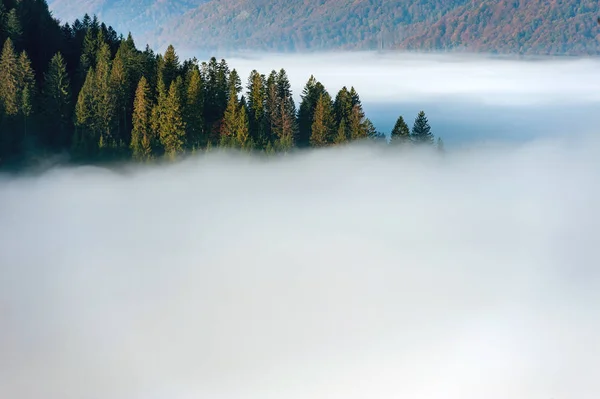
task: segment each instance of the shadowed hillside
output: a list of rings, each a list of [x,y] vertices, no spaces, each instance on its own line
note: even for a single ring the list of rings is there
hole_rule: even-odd
[[[319,0],[315,1],[249,0],[135,0],[131,2],[120,0],[52,0],[49,5],[58,18],[69,20],[86,12],[110,21],[117,30],[132,32],[143,41],[162,49],[171,43],[182,49],[202,51],[251,49],[256,51],[295,51],[393,49],[464,51],[479,51],[497,53],[572,55],[596,55],[600,53],[600,30],[596,22],[600,7],[597,0],[411,0]]]

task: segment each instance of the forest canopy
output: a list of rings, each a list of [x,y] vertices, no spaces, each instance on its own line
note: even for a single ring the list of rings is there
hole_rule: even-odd
[[[267,153],[288,152],[298,148],[321,147],[368,139],[387,142],[386,135],[378,131],[364,112],[359,95],[354,88],[344,86],[333,96],[312,74],[306,83],[298,106],[294,101],[289,80],[285,68],[265,74],[253,70],[245,81],[224,59],[199,62],[196,58],[181,61],[174,47],[170,44],[164,54],[156,54],[147,44],[144,50],[138,50],[131,35],[118,35],[110,26],[87,14],[71,23],[62,24],[52,17],[44,0],[2,0],[0,8],[0,39],[3,44],[0,59],[0,166],[19,165],[54,154],[67,154],[70,162],[91,163],[129,160],[146,161],[166,157],[172,160],[183,154],[220,147]],[[391,133],[391,143],[435,143],[426,114],[422,110],[416,117],[411,130],[401,115]]]

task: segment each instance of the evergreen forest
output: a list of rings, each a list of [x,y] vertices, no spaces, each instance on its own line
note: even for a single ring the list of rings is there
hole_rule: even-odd
[[[312,74],[304,87],[299,105],[295,104],[285,68],[265,74],[253,70],[245,80],[224,59],[201,62],[196,59],[180,60],[174,47],[170,45],[163,54],[156,54],[147,44],[144,50],[138,49],[130,33],[126,38],[98,19],[87,14],[71,23],[62,24],[50,14],[45,0],[3,0],[0,4],[0,40],[3,44],[0,59],[0,167],[17,168],[56,154],[66,154],[70,163],[93,164],[132,160],[143,162],[166,158],[172,160],[187,154],[219,148],[230,148],[267,154],[286,153],[298,149],[339,145],[358,140],[376,140],[382,143],[435,144],[426,114],[421,110],[410,128],[402,115],[398,119],[389,139],[365,116],[359,95],[353,87],[343,87],[333,96]],[[437,147],[444,148],[439,138]]]

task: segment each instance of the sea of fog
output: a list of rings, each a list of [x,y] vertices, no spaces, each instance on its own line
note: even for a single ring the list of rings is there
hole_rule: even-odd
[[[529,122],[528,141],[502,140],[485,146],[455,147],[444,154],[360,144],[303,152],[266,160],[233,153],[202,154],[168,166],[124,166],[112,171],[93,167],[57,167],[42,174],[23,176],[0,175],[0,398],[37,399],[400,399],[597,399],[600,394],[600,311],[600,255],[597,248],[600,219],[600,132],[588,113],[586,126],[576,112],[557,129],[559,109],[593,104],[600,93],[592,60],[519,63],[506,60],[462,62],[443,58],[438,62],[411,61],[415,71],[397,61],[398,80],[391,79],[393,60],[389,61],[387,77],[375,74],[351,76],[352,65],[337,73],[316,62],[309,68],[330,88],[354,81],[367,109],[376,100],[387,102],[397,87],[403,111],[428,103],[434,129],[445,116],[459,127],[501,125],[499,132],[514,137],[523,117],[512,122],[498,110],[538,110]],[[289,60],[256,60],[258,70],[285,64],[296,87],[306,79],[304,65]],[[466,100],[442,103],[440,98],[461,91]],[[242,71],[253,63],[231,62]],[[425,86],[414,83],[421,75]]]
[[[366,113],[380,131],[389,134],[398,116],[402,115],[410,126],[419,111],[424,110],[428,117],[434,134],[443,138],[446,144],[452,146],[469,144],[475,141],[524,141],[532,138],[591,133],[600,113],[600,59],[541,57],[514,58],[482,55],[355,52],[342,53],[283,54],[260,54],[250,53],[225,57],[231,68],[236,68],[245,84],[251,70],[255,69],[266,75],[273,69],[285,68],[289,76],[295,99],[299,105],[301,91],[311,74],[323,83],[333,97],[344,86],[354,86],[361,98]]]

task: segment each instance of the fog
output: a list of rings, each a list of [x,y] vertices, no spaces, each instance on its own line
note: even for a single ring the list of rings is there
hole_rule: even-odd
[[[267,75],[273,69],[285,68],[290,80],[297,105],[303,88],[311,74],[323,83],[333,97],[344,86],[354,86],[361,98],[366,114],[381,132],[389,134],[398,116],[402,115],[410,125],[419,111],[424,110],[429,118],[434,134],[443,138],[446,145],[452,147],[469,145],[474,141],[528,141],[539,137],[546,138],[564,135],[567,130],[569,135],[591,134],[590,127],[597,123],[597,114],[600,107],[600,59],[561,57],[526,57],[522,58],[467,54],[413,53],[339,52],[341,53],[281,54],[249,53],[242,55],[230,55],[225,57],[230,67],[236,68],[245,84],[251,70],[255,69]]]
[[[507,144],[438,155],[392,151],[361,145],[317,151],[266,160],[227,154],[201,156],[168,166],[106,170],[92,167],[58,168],[36,177],[3,177],[0,184],[0,397],[26,399],[258,398],[571,399],[596,399],[600,390],[598,328],[600,324],[600,279],[597,241],[600,165],[600,142],[593,137],[585,140],[537,140],[524,144]]]

